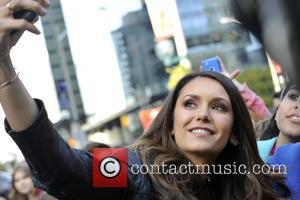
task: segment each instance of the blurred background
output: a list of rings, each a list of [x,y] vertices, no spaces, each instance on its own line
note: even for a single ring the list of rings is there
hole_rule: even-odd
[[[37,24],[42,32],[38,37],[27,32],[12,51],[12,55],[15,67],[20,71],[20,77],[33,97],[42,99],[45,103],[50,118],[60,132],[62,136],[72,147],[81,148],[91,142],[102,142],[114,147],[124,146],[132,143],[143,131],[158,112],[157,108],[180,77],[192,70],[199,70],[201,60],[218,55],[221,58],[227,71],[231,72],[235,69],[241,69],[241,75],[237,78],[241,82],[246,82],[258,95],[262,96],[270,108],[272,95],[276,91],[280,91],[285,85],[285,75],[280,66],[270,60],[254,36],[241,28],[239,24],[230,16],[226,0],[105,0],[74,1],[64,0],[51,0],[51,6],[46,17],[41,18]],[[0,123],[0,164],[0,169],[12,165],[17,161],[22,159],[21,153],[6,133],[2,123]],[[0,113],[3,121],[4,114]]]

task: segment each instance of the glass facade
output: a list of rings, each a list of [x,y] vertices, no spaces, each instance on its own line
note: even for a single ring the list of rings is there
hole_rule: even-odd
[[[241,28],[239,24],[230,22],[226,22],[225,18],[229,16],[227,6],[227,2],[224,0],[176,0],[179,14],[188,49],[188,56],[195,68],[198,67],[201,60],[218,55],[222,58],[229,71],[235,68],[244,68],[250,65],[266,65],[266,60],[265,55],[260,46],[256,41],[249,37],[249,33]],[[250,48],[255,46],[258,48]]]

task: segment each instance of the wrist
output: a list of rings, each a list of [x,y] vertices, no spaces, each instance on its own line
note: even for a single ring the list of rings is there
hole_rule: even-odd
[[[10,57],[8,56],[4,58],[1,58],[0,61],[0,83],[4,82],[10,79],[16,75],[16,73],[11,61]]]

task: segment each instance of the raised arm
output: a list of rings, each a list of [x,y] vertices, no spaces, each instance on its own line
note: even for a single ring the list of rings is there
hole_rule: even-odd
[[[128,172],[128,187],[121,188],[105,187],[99,188],[93,187],[92,182],[93,172],[92,167],[93,159],[92,155],[80,150],[70,148],[57,131],[49,119],[42,100],[33,99],[28,93],[14,69],[10,57],[10,53],[11,47],[15,45],[23,31],[27,30],[35,34],[39,34],[38,30],[34,25],[23,20],[17,20],[13,19],[12,14],[14,10],[27,9],[31,10],[41,15],[45,14],[45,9],[48,5],[46,0],[6,0],[0,0],[0,101],[6,116],[5,129],[18,146],[30,168],[34,185],[46,191],[59,199],[144,199],[153,199],[149,180],[144,177]],[[133,157],[131,152],[129,157],[128,166],[137,163],[138,158]],[[20,30],[11,36],[10,32],[15,29]]]
[[[267,119],[272,116],[271,112],[269,110],[266,105],[264,101],[261,97],[257,95],[248,87],[246,83],[242,84],[234,78],[238,76],[240,72],[240,70],[238,69],[236,70],[230,74],[227,73],[229,72],[224,72],[223,74],[231,79],[240,92],[245,102],[252,119],[256,122],[260,121],[261,120]]]
[[[46,14],[45,8],[48,6],[47,0],[32,1],[24,0],[14,0],[10,1],[4,0],[0,0],[0,101],[8,122],[13,130],[18,131],[22,131],[31,125],[37,117],[38,111],[36,104],[29,94],[24,86],[18,77],[18,75],[15,71],[10,58],[10,50],[17,42],[24,31],[29,31],[35,34],[39,34],[41,32],[32,24],[23,19],[13,19],[13,12],[22,9],[29,9],[42,16]],[[10,34],[11,30],[20,30],[12,35]]]

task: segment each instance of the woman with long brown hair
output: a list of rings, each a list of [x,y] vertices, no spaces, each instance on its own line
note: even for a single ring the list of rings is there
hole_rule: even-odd
[[[245,165],[248,169],[252,169],[254,165],[264,165],[258,154],[254,132],[249,114],[243,100],[238,91],[231,81],[226,77],[216,73],[203,72],[199,73],[189,74],[180,81],[175,89],[167,98],[160,112],[154,121],[152,126],[146,132],[134,145],[141,153],[143,163],[160,165],[164,162],[177,165],[186,164],[189,162],[201,164],[211,164],[224,166],[228,166],[234,164],[238,166]],[[211,189],[210,198],[223,199],[274,199],[277,195],[271,186],[271,182],[276,182],[280,180],[280,176],[269,174],[256,174],[250,171],[243,175],[241,174],[211,174],[209,180],[206,184]],[[160,199],[198,199],[196,195],[199,185],[196,180],[195,175],[185,174],[180,174],[173,176],[155,173],[150,175],[154,186],[159,192]],[[204,126],[204,130],[208,127],[216,127],[223,123],[231,127],[227,136],[222,135],[219,141],[208,145],[209,138],[200,137],[200,139],[192,137],[188,138],[188,133],[193,127]],[[222,101],[212,101],[211,105],[207,101],[207,105],[211,106],[211,114],[207,110],[207,116],[199,114],[196,116],[195,110],[203,109],[204,99],[210,95],[214,98],[221,96],[222,89],[227,93],[227,104]],[[177,119],[186,114],[184,111],[180,111],[180,106],[184,106],[186,102],[186,109],[194,114],[183,123],[181,127]],[[212,85],[216,84],[224,88],[219,90]],[[232,118],[223,116],[231,111]],[[183,95],[194,96],[191,98],[187,97],[185,102]],[[200,161],[194,158],[198,155]],[[218,114],[225,118],[219,118]],[[182,127],[186,127],[178,133]],[[202,83],[202,80],[208,80]],[[196,87],[191,89],[187,87]],[[196,189],[193,185],[197,185]],[[192,84],[196,86],[189,86]]]
[[[13,12],[22,9],[29,9],[40,15],[45,15],[44,9],[48,6],[48,1],[44,0],[35,1],[27,0],[0,0],[0,101],[6,116],[6,130],[19,147],[29,165],[35,186],[39,187],[60,199],[141,199],[145,200],[156,199],[176,199],[180,200],[209,199],[239,200],[244,199],[264,199],[273,200],[289,196],[289,192],[283,183],[283,177],[272,171],[254,171],[254,167],[262,168],[264,164],[258,155],[253,128],[249,114],[241,96],[231,80],[220,74],[207,72],[189,74],[180,81],[173,92],[171,92],[154,122],[147,132],[139,138],[129,151],[127,167],[128,175],[128,187],[107,187],[97,188],[92,186],[92,177],[99,172],[93,173],[92,169],[93,157],[89,153],[79,150],[71,149],[60,136],[47,116],[46,110],[41,100],[33,99],[26,90],[14,69],[9,55],[10,49],[15,43],[21,34],[9,35],[10,31],[17,29],[21,31],[28,30],[34,33],[40,33],[33,24],[19,19],[13,19]],[[155,165],[159,167],[152,172],[145,173],[138,173],[135,167]],[[167,168],[163,173],[159,173],[159,168]],[[111,168],[108,172],[114,172]]]
[[[11,188],[12,188],[9,194],[9,200],[40,200],[40,198],[43,194],[43,191],[42,191],[38,189],[34,188],[29,168],[25,161],[17,164],[14,169],[12,175],[12,184]]]
[[[291,143],[295,143],[300,141],[300,113],[299,109],[300,105],[299,99],[300,89],[293,82],[289,82],[286,87],[282,92],[280,97],[281,101],[277,109],[273,115],[270,119],[267,127],[264,131],[262,135],[261,141],[258,141],[258,146],[260,154],[263,160],[268,160],[269,156],[273,155],[277,148],[285,144]]]

